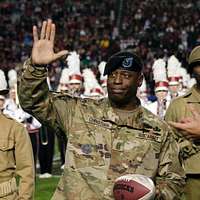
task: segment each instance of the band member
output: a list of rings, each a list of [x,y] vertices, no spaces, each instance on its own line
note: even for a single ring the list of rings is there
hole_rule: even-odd
[[[161,58],[160,58],[156,60],[155,61],[152,68],[153,68],[153,77],[155,81],[155,94],[157,98],[156,102],[150,103],[145,107],[148,109],[156,115],[160,117],[161,119],[165,119],[164,118],[165,113],[170,101],[168,93],[168,83],[166,71],[166,65],[165,61]]]

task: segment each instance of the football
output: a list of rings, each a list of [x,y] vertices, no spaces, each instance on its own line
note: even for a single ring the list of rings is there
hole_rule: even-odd
[[[115,200],[153,200],[155,197],[155,186],[152,180],[148,177],[143,175],[137,174],[127,174],[116,179],[115,182],[113,189],[113,193]]]

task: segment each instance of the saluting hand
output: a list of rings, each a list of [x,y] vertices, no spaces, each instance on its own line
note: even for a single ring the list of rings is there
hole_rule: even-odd
[[[56,30],[55,24],[52,23],[52,20],[48,19],[48,21],[43,21],[42,27],[40,35],[40,39],[38,36],[38,31],[36,26],[33,26],[33,40],[34,40],[32,52],[32,64],[45,65],[50,63],[54,61],[67,54],[69,52],[66,50],[64,50],[57,53],[54,52],[54,46],[55,32],[55,28]]]

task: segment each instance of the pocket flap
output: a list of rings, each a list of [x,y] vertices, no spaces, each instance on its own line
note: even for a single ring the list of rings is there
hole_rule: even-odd
[[[0,139],[0,150],[2,151],[6,151],[14,148],[14,140],[8,139],[9,140],[4,139]]]

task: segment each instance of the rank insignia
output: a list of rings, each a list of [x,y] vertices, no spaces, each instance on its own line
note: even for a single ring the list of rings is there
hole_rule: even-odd
[[[125,58],[122,63],[122,66],[125,68],[130,68],[131,67],[133,62],[133,58]]]

